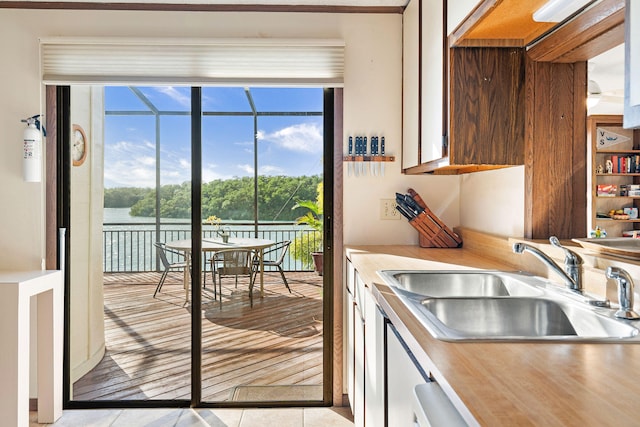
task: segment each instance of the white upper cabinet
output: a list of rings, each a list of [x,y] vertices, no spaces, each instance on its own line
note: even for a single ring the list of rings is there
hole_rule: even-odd
[[[403,18],[403,133],[402,156],[402,169],[418,165],[418,140],[419,124],[418,115],[420,97],[418,92],[420,88],[418,80],[419,70],[419,20],[420,0],[411,0],[404,11]]]
[[[445,70],[445,56],[447,52],[444,28],[444,14],[443,0],[422,0],[422,36],[421,40],[422,60],[421,92],[422,96],[421,123],[421,163],[437,160],[445,156],[444,139],[447,132],[446,120],[443,120],[448,107],[445,103],[444,87],[447,81]]]
[[[445,157],[443,142],[447,127],[445,121],[447,106],[445,100],[446,77],[445,68],[446,49],[444,30],[444,13],[443,0],[411,0],[405,10],[403,17],[403,153],[402,164],[403,170]]]

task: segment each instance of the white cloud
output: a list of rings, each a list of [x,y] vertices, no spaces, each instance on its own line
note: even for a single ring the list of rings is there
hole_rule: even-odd
[[[237,165],[237,168],[242,170],[243,171],[247,174],[252,174],[254,173],[254,169],[253,165],[247,164],[239,164],[241,165]]]
[[[118,141],[117,143],[105,145],[105,161],[104,180],[106,188],[126,186],[147,187],[155,187],[156,161],[155,146],[145,141],[138,143],[127,141]],[[191,179],[190,168],[190,161],[179,156],[174,152],[163,150],[161,165],[161,184],[180,184]]]
[[[203,165],[202,176],[202,181],[206,183],[215,180],[220,179],[224,180],[232,178],[232,176],[228,175],[221,174],[218,169],[218,166],[214,164]]]
[[[297,124],[282,129],[270,134],[266,134],[262,131],[258,131],[258,139],[265,141],[270,142],[280,147],[293,151],[313,153],[321,153],[323,149],[323,140],[322,131],[318,125],[314,124]]]
[[[170,86],[164,87],[156,87],[155,90],[169,97],[177,102],[181,105],[189,107],[191,106],[191,99],[189,95],[182,93],[174,87]]]
[[[282,168],[277,166],[270,165],[267,165],[259,167],[259,174],[262,175],[272,175],[270,176],[279,175],[286,175],[286,171]]]

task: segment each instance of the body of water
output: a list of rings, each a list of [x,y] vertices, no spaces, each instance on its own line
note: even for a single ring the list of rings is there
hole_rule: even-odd
[[[103,272],[122,272],[153,271],[158,269],[154,242],[167,242],[191,238],[191,219],[162,218],[159,236],[156,232],[155,218],[129,216],[129,208],[105,208],[103,220]],[[273,223],[265,222],[259,224],[257,237],[277,241],[292,240],[301,233],[313,233],[309,227],[286,222]],[[254,225],[243,221],[224,221],[223,226],[228,229],[237,237],[255,237]],[[307,270],[300,261],[287,257],[283,266],[285,270],[302,271]],[[214,225],[203,225],[203,234],[204,238],[216,236]],[[170,259],[171,263],[179,259]]]

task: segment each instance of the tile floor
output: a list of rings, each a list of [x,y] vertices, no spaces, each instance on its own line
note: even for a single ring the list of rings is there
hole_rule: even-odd
[[[174,427],[314,427],[353,427],[352,417],[349,408],[332,407],[330,408],[289,408],[267,409],[212,409],[208,408],[188,409],[115,409],[65,410],[62,417],[52,426],[59,427]],[[37,413],[30,412],[30,427],[36,427],[46,425],[37,423]]]

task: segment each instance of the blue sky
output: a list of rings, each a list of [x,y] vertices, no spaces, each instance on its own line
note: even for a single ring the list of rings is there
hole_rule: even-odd
[[[299,117],[265,116],[258,118],[258,171],[260,175],[283,175],[292,176],[322,174],[322,116]],[[105,119],[105,187],[155,187],[156,150],[155,133],[155,119],[153,115],[140,115],[120,116],[108,115]],[[253,116],[207,116],[202,118],[203,128],[203,181],[254,175]],[[179,184],[190,180],[191,155],[190,138],[190,87],[139,87],[140,91],[161,111],[179,112],[184,115],[160,116],[161,173],[161,184]],[[322,98],[321,88],[250,88],[258,112],[322,112]],[[206,87],[202,89],[203,112],[251,112],[243,87]],[[149,108],[127,87],[105,87],[105,111],[149,112]]]

